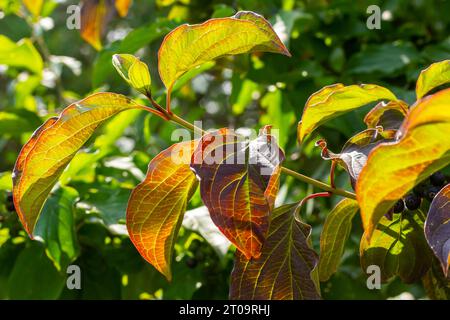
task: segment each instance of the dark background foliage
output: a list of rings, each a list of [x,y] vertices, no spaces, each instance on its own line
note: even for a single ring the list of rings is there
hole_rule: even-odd
[[[18,67],[0,67],[0,298],[96,299],[194,299],[227,298],[234,253],[230,250],[223,257],[198,233],[183,227],[177,242],[172,284],[168,282],[140,257],[125,233],[124,221],[126,204],[131,190],[142,178],[150,159],[172,143],[171,135],[175,126],[147,113],[133,112],[123,113],[106,125],[76,158],[62,177],[64,186],[54,192],[44,208],[45,219],[39,220],[37,241],[30,241],[22,228],[8,198],[11,187],[11,172],[18,153],[33,131],[47,118],[54,115],[71,102],[97,91],[113,91],[141,99],[137,92],[131,90],[114,71],[110,60],[113,53],[134,53],[149,65],[152,75],[154,96],[162,96],[163,88],[157,73],[157,51],[165,34],[181,23],[198,23],[213,17],[231,16],[238,10],[250,10],[264,15],[281,34],[293,57],[270,54],[256,54],[225,58],[207,66],[205,72],[181,86],[174,96],[173,111],[191,121],[202,119],[204,128],[239,127],[258,128],[267,123],[280,130],[280,143],[287,155],[286,166],[322,180],[328,179],[329,163],[320,160],[320,151],[313,145],[319,136],[326,138],[331,150],[338,151],[349,137],[364,128],[362,118],[370,106],[327,123],[300,147],[296,141],[296,125],[308,96],[323,86],[339,82],[346,84],[373,83],[388,87],[399,97],[410,103],[414,101],[415,81],[420,71],[431,63],[448,58],[450,54],[450,2],[442,0],[337,1],[253,0],[219,1],[182,0],[176,1],[134,1],[127,16],[113,19],[107,27],[103,49],[98,52],[80,38],[79,31],[66,28],[67,8],[74,1],[46,1],[43,18],[35,28],[24,19],[20,1],[2,0],[0,4],[0,33],[15,42],[23,38],[31,38],[44,57],[46,67],[41,75]],[[383,285],[381,290],[367,290],[366,276],[359,264],[358,244],[362,234],[360,218],[356,216],[339,271],[327,282],[322,284],[322,296],[327,299],[384,299],[398,296],[420,298],[426,296],[421,283],[406,285],[395,279]],[[324,218],[339,198],[309,201],[301,216],[313,226],[313,240],[316,250]],[[279,204],[297,201],[312,191],[311,187],[283,176],[279,199]],[[70,264],[80,265],[82,272],[82,290],[66,290],[66,267]],[[367,6],[378,3],[382,13],[381,31],[366,28]],[[337,186],[351,188],[346,173],[341,170],[337,171]],[[190,210],[202,204],[197,193],[190,204]]]

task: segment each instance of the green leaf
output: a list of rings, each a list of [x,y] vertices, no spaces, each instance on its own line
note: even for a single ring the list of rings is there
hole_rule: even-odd
[[[382,217],[378,224],[377,228],[373,233],[370,244],[364,236],[361,241],[360,252],[362,270],[367,270],[367,266],[374,265],[380,266],[381,271],[381,281],[386,282],[397,274],[403,282],[410,283],[418,281],[429,269],[431,265],[432,254],[427,244],[423,231],[423,226],[425,218],[421,211],[407,211],[403,213],[395,215],[391,222],[386,217]]]
[[[249,260],[241,252],[237,251],[235,263],[231,278],[230,299],[278,300],[320,299],[320,293],[318,283],[316,266],[318,261],[317,255],[312,248],[310,239],[311,227],[294,218],[296,205],[285,205],[275,209],[272,213],[268,236],[264,244],[261,255],[258,259],[253,258]]]
[[[39,53],[33,45],[30,39],[23,39],[16,43],[15,43],[5,36],[0,34],[0,64],[4,64],[13,67],[25,68],[37,74],[41,74],[43,67],[43,61]]]
[[[320,281],[326,281],[336,272],[345,248],[345,244],[350,234],[352,224],[352,220],[354,216],[359,209],[358,203],[351,199],[344,199],[338,203],[328,215],[327,215],[320,238],[320,252],[318,269]]]
[[[275,138],[264,128],[256,139],[249,141],[238,135],[231,129],[224,128],[214,132],[206,134],[202,137],[197,148],[193,154],[191,167],[200,181],[200,191],[203,202],[208,209],[214,222],[229,240],[248,257],[259,258],[269,223],[269,215],[273,207],[279,184],[280,165],[284,158],[284,154],[275,142]]]
[[[353,110],[361,107],[369,103],[384,99],[389,100],[397,100],[394,94],[386,88],[371,84],[367,84],[346,86],[342,84],[334,84],[323,88],[309,97],[304,108],[302,118],[298,127],[298,137],[301,142],[310,133],[325,122]]]
[[[434,172],[450,164],[450,114],[448,110],[450,98],[450,89],[446,89],[417,102],[411,109],[397,133],[395,142],[381,144],[372,150],[363,169],[360,174],[356,186],[356,192],[366,236],[369,240],[371,234],[380,218],[388,212],[398,200],[416,185],[428,177]]]
[[[256,51],[264,51],[273,52],[290,55],[287,49],[278,37],[268,22],[261,16],[251,12],[238,12],[234,17],[211,19],[199,25],[182,25],[170,32],[165,38],[159,50],[158,55],[159,58],[158,65],[160,76],[170,95],[170,93],[175,82],[181,75],[190,70],[207,62],[226,55],[233,55]]]
[[[450,261],[450,184],[448,184],[438,192],[431,203],[425,224],[425,235],[429,245],[439,260],[444,274],[447,278]]]
[[[68,265],[75,260],[79,253],[79,249],[77,241],[74,221],[75,207],[75,202],[78,197],[78,192],[71,188],[65,187],[58,189],[52,194],[44,206],[41,218],[39,219],[34,233],[36,237],[42,238],[46,246],[46,253],[53,262],[56,268],[60,271],[65,271]]]
[[[40,242],[32,241],[29,246],[22,251],[17,258],[8,282],[9,294],[9,299],[57,299],[59,296],[66,282],[66,278],[64,274],[59,273],[52,263],[45,254],[44,246]]]
[[[113,64],[117,71],[126,82],[131,86],[143,94],[149,96],[151,95],[151,79],[149,71],[147,65],[134,56],[129,54],[115,54],[112,60]]]
[[[427,69],[423,70],[420,74],[416,84],[416,93],[417,99],[421,99],[424,96],[430,91],[439,86],[450,82],[450,60],[445,60],[430,65]]]

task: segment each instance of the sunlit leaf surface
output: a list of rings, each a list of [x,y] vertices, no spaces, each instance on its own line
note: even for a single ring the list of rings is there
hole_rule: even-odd
[[[16,162],[13,174],[14,186],[13,185],[14,202],[17,212],[24,227],[31,237],[38,217],[46,198],[65,168],[79,150],[91,136],[98,127],[112,116],[124,110],[144,108],[122,95],[110,93],[98,93],[90,96],[69,106],[56,118],[51,118],[40,127],[22,149]]]
[[[9,66],[25,68],[33,72],[40,74],[43,68],[43,61],[39,53],[36,49],[32,43],[30,39],[23,39],[17,43],[12,41],[4,35],[0,35],[0,64],[4,64]]]
[[[197,186],[197,180],[190,168],[190,159],[197,142],[189,141],[173,145],[159,154],[150,162],[146,179],[134,189],[129,201],[127,211],[127,226],[130,237],[140,254],[170,281],[172,277],[171,269],[171,262],[175,240],[182,222],[187,203]]]
[[[200,180],[200,188],[202,200],[208,208],[214,222],[224,234],[247,258],[260,256],[269,223],[269,213],[273,207],[279,183],[280,164],[284,159],[284,155],[277,145],[274,137],[264,131],[256,139],[249,141],[228,129],[222,129],[203,136],[193,156],[191,166]]]
[[[356,186],[357,198],[360,206],[363,225],[367,236],[369,239],[380,218],[401,198],[417,184],[428,177],[434,172],[450,164],[450,114],[449,109],[450,89],[446,89],[419,101],[412,108],[397,134],[398,141],[390,143],[383,143],[378,146],[370,153],[366,165],[360,173]]]
[[[439,86],[450,82],[450,60],[443,60],[445,61],[438,62],[431,65],[426,69],[421,72],[417,81],[416,86],[416,93],[417,99],[419,99],[426,95],[428,92]]]

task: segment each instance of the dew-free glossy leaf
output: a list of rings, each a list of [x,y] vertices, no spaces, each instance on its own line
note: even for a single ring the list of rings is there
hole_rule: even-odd
[[[326,281],[336,272],[345,248],[345,243],[349,236],[352,225],[351,223],[354,216],[359,209],[358,203],[354,200],[350,199],[344,199],[337,204],[327,216],[323,228],[320,239],[320,253],[318,269],[320,281]]]
[[[372,109],[367,114],[364,119],[364,121],[369,128],[375,128],[378,126],[383,126],[384,131],[389,130],[397,130],[400,126],[403,120],[407,113],[408,109],[408,105],[400,100],[387,102],[386,103],[382,101],[379,103]]]
[[[211,19],[201,24],[195,25],[189,25],[185,24],[178,27],[168,34],[165,38],[159,50],[158,55],[159,59],[158,63],[159,73],[162,80],[169,92],[177,79],[186,72],[204,63],[226,55],[233,55],[257,51],[262,51],[280,53],[286,55],[290,55],[287,49],[278,37],[268,22],[261,16],[251,12],[238,12],[235,16],[227,18],[219,18]]]
[[[143,94],[149,96],[151,92],[151,79],[149,71],[147,65],[136,57],[130,54],[117,54],[113,56],[112,62],[114,66],[122,78],[131,86]]]
[[[20,219],[28,234],[32,236],[33,230],[45,200],[65,168],[79,150],[91,136],[96,129],[109,118],[122,111],[144,108],[125,96],[111,93],[97,93],[72,104],[62,111],[59,117],[51,118],[40,127],[23,147],[17,159],[13,174],[13,187],[14,203]]]
[[[16,43],[12,41],[4,35],[0,35],[0,64],[4,64],[9,66],[25,68],[35,73],[40,74],[43,68],[43,61],[39,53],[36,49],[32,43],[30,39],[23,39]]]
[[[450,184],[448,184],[440,190],[431,203],[425,224],[425,235],[429,245],[439,260],[445,276],[447,276],[450,262]]]
[[[230,299],[278,300],[320,299],[320,294],[318,288],[317,270],[318,256],[312,248],[310,236],[311,230],[310,226],[294,218],[296,205],[285,205],[272,211],[269,232],[260,257],[248,260],[242,252],[237,252],[234,268],[231,277]]]
[[[171,263],[175,240],[182,222],[188,201],[197,187],[197,180],[189,165],[191,156],[196,146],[197,141],[189,141],[175,144],[160,153],[150,162],[145,180],[134,189],[129,200],[127,211],[127,226],[131,240],[143,258],[149,262],[169,280],[172,278]]]
[[[411,283],[419,280],[427,272],[431,265],[432,254],[428,247],[423,231],[423,225],[425,218],[423,213],[419,211],[412,212],[408,211],[401,214],[396,214],[391,222],[385,216],[380,220],[376,229],[373,233],[370,243],[364,235],[361,240],[360,247],[361,267],[366,271],[368,266],[373,265],[379,266],[381,270],[381,279],[384,283],[397,274],[405,283]]]
[[[199,179],[202,200],[208,209],[214,222],[229,240],[248,258],[260,256],[269,223],[269,214],[273,207],[279,184],[280,164],[284,159],[284,155],[277,145],[274,137],[263,130],[256,139],[249,141],[238,135],[233,131],[228,129],[222,129],[203,136],[193,155],[191,167]]]
[[[368,158],[366,165],[360,173],[356,186],[357,199],[360,206],[363,225],[368,239],[380,218],[401,198],[416,185],[436,171],[450,164],[450,114],[449,109],[450,89],[446,89],[419,101],[412,108],[397,133],[397,142],[383,143],[373,149]]]
[[[310,133],[322,124],[327,121],[348,112],[363,106],[369,103],[384,99],[387,100],[397,100],[394,94],[386,88],[372,84],[368,84],[345,86],[342,84],[335,84],[323,88],[309,97],[304,108],[302,118],[298,128],[298,138],[301,141]]]
[[[450,60],[446,60],[432,64],[426,69],[421,72],[418,78],[416,85],[416,93],[417,99],[419,99],[426,95],[428,92],[439,86],[450,82]]]

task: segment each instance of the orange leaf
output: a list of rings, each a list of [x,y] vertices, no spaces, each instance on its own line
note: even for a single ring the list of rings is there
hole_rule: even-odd
[[[16,162],[13,175],[13,189],[14,203],[20,219],[27,232],[31,236],[43,205],[50,192],[65,168],[78,151],[91,136],[95,129],[112,116],[124,110],[143,108],[128,98],[118,94],[108,93],[97,93],[67,107],[58,118],[52,118],[48,120],[38,129],[24,146],[21,151]]]
[[[172,276],[170,268],[175,239],[182,222],[188,201],[197,187],[197,180],[189,166],[191,155],[198,142],[190,141],[175,144],[158,154],[149,164],[146,179],[133,190],[127,207],[127,226],[131,240],[143,258],[150,263],[170,281]]]

